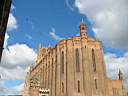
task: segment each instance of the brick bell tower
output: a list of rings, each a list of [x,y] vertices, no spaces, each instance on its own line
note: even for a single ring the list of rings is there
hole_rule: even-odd
[[[119,68],[119,71],[118,76],[119,80],[123,80],[123,74]]]
[[[83,38],[87,38],[88,37],[87,34],[87,27],[85,23],[83,17],[82,20],[80,27],[80,36]]]

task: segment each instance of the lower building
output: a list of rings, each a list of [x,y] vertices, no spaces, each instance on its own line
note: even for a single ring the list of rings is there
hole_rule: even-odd
[[[122,72],[119,70],[118,79],[116,80],[109,80],[109,86],[110,96],[128,96],[128,92],[127,94],[126,92],[124,84],[124,81]]]
[[[53,48],[49,47],[50,48],[46,48],[40,45],[38,51],[37,63],[35,66],[31,66],[28,76],[30,78],[26,78],[26,81],[24,89],[24,96],[127,96],[126,93],[125,89],[123,85],[123,77],[121,72],[119,72],[119,80],[113,81],[107,78],[106,74],[106,70],[103,53],[102,43],[98,40],[97,39],[88,37],[86,25],[83,21],[80,26],[80,36],[78,36],[62,40]]]

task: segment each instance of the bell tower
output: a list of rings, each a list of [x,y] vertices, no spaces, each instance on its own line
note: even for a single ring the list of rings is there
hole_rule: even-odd
[[[123,80],[123,74],[119,68],[119,72],[118,76],[119,80]]]
[[[80,26],[80,35],[83,39],[83,37],[85,38],[89,37],[87,35],[87,27],[85,23],[84,24],[84,20],[83,18]]]

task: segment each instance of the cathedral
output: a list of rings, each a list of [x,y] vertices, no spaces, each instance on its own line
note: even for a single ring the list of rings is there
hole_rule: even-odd
[[[102,42],[94,38],[92,38],[88,37],[87,32],[87,27],[86,25],[83,21],[80,25],[80,36],[76,36],[62,40],[55,46],[56,47],[50,48],[52,47],[46,48],[39,44],[37,60],[35,66],[31,66],[29,71],[27,74],[25,83],[24,87],[23,96],[128,96],[128,95],[124,87],[124,81],[122,72],[119,70],[118,76],[118,80],[113,80],[109,79],[106,75],[106,70],[103,51]]]

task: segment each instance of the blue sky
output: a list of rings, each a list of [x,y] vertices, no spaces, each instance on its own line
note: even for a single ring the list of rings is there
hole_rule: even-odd
[[[7,49],[11,48],[10,47],[19,51],[21,50],[15,49],[22,44],[23,45],[24,43],[24,47],[33,52],[34,56],[37,51],[38,46],[40,43],[45,46],[47,47],[50,43],[52,46],[56,45],[59,40],[56,40],[50,33],[50,32],[57,36],[61,39],[63,38],[67,38],[78,35],[79,33],[79,26],[81,22],[82,18],[84,18],[86,25],[87,23],[88,29],[88,34],[90,37],[94,37],[94,32],[91,30],[94,28],[92,28],[94,21],[93,23],[89,14],[88,16],[88,12],[87,10],[87,15],[80,10],[79,5],[78,8],[75,4],[76,0],[13,0],[12,6],[13,5],[14,6],[13,11],[12,9],[10,13],[15,17],[16,21],[17,28],[14,28],[14,29],[7,32],[9,36],[9,38],[7,42]],[[104,43],[103,42],[104,48],[104,52],[105,54],[108,53],[114,54],[116,58],[116,60],[123,57],[127,52],[128,51],[127,48],[121,49],[108,46],[105,46],[108,44]],[[4,87],[8,88],[6,89],[13,88],[22,84],[23,84],[24,80],[25,79],[17,79],[13,77],[13,79],[9,80],[11,79],[4,80]],[[15,64],[16,66],[16,68],[22,68],[20,69],[25,70],[31,65],[24,65],[25,67],[18,63],[19,64]],[[9,65],[9,67],[13,69],[9,69],[13,72],[16,72],[14,71],[13,71],[15,67],[13,66],[14,68],[10,67]],[[0,69],[2,70],[6,69],[6,66],[3,65],[5,64],[2,65],[4,69]],[[18,43],[19,44],[14,47],[12,46],[16,44]],[[5,94],[3,93],[5,92],[1,93],[0,91],[0,94]],[[101,41],[104,40],[99,38]],[[35,52],[35,53],[32,51],[33,49]]]
[[[16,30],[12,30],[16,32],[10,33],[10,37],[9,44],[12,44],[18,42],[22,43],[26,43],[30,46],[36,49],[39,43],[41,43],[45,45],[46,46],[49,44],[47,43],[51,43],[51,45],[55,45],[57,42],[50,37],[49,32],[51,32],[53,27],[56,31],[56,34],[62,37],[67,38],[73,36],[74,36],[79,33],[79,26],[83,16],[84,18],[86,17],[78,13],[78,11],[75,7],[74,11],[70,10],[68,6],[66,4],[65,0],[59,1],[61,0],[45,0],[45,2],[41,0],[26,0],[28,1],[20,0],[21,1],[15,0],[13,3],[16,8],[13,11],[14,14],[18,21],[18,29]],[[33,39],[26,38],[26,34],[30,35],[32,38]]]
[[[16,86],[22,84],[23,82],[23,80],[6,80],[5,82],[5,86],[8,86],[6,87],[11,88],[12,86]]]

